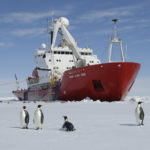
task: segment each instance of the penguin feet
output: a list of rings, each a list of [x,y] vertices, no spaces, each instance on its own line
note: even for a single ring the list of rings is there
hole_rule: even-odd
[[[22,127],[22,129],[28,129],[27,125],[26,127]]]
[[[144,126],[144,124],[142,123],[140,124],[138,125],[140,126]]]
[[[37,130],[41,129],[42,131],[42,128],[38,127],[35,129]]]

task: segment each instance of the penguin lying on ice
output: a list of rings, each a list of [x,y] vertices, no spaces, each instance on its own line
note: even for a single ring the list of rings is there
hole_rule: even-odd
[[[64,117],[64,121],[65,121],[62,127],[63,130],[68,131],[74,131],[75,130],[74,125],[70,122],[68,121],[68,117],[66,116],[62,116]]]
[[[38,105],[36,110],[34,114],[34,118],[33,122],[35,123],[37,131],[38,129],[42,129],[42,125],[44,121],[44,116],[42,111],[41,108],[42,105]]]
[[[141,106],[141,102],[142,104],[141,100],[140,103],[139,101],[135,111],[135,114],[138,125],[145,125],[143,124],[144,118],[144,112],[142,107]]]
[[[27,110],[26,111],[26,106],[23,106],[23,110],[22,108],[20,115],[20,119],[21,125],[23,129],[28,129],[29,119],[29,114]]]

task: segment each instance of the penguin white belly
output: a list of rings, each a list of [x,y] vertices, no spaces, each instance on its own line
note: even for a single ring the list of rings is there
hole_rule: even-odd
[[[35,113],[34,120],[36,126],[40,128],[41,128],[41,124],[42,126],[41,121],[41,112],[40,111],[36,111]]]
[[[25,128],[27,125],[25,122],[25,119],[26,115],[24,111],[21,111],[20,116],[20,118],[21,126]]]
[[[139,125],[143,122],[142,121],[140,118],[140,109],[137,107],[135,112],[136,120]]]

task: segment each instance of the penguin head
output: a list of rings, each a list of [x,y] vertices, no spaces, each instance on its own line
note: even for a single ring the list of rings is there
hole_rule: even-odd
[[[140,104],[144,102],[140,101],[137,103]]]
[[[64,121],[68,121],[68,117],[66,116],[62,116],[64,117]]]
[[[36,107],[41,108],[42,105],[39,105]]]
[[[24,111],[26,108],[26,106],[23,106]]]

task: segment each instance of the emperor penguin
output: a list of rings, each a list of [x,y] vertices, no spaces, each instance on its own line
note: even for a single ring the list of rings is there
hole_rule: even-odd
[[[42,129],[42,125],[44,121],[44,116],[42,111],[41,108],[42,105],[38,105],[36,110],[35,110],[33,122],[34,122],[36,126],[36,130],[41,129]]]
[[[139,126],[141,125],[145,125],[143,124],[144,118],[144,112],[142,106],[141,108],[141,103],[143,102],[139,101],[135,111],[136,120]]]
[[[28,129],[29,119],[29,114],[27,110],[26,111],[26,106],[23,106],[23,110],[22,108],[20,115],[20,119],[21,125],[23,129]]]
[[[62,127],[63,130],[66,131],[74,131],[75,130],[74,125],[70,122],[68,121],[68,117],[66,116],[62,116],[64,117],[64,121],[65,121]]]

